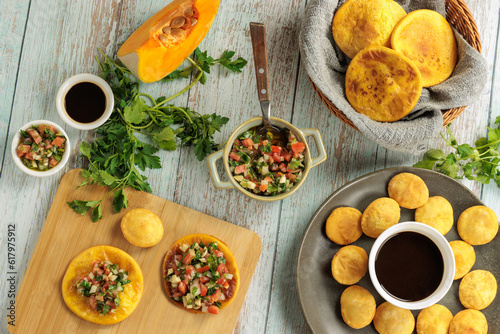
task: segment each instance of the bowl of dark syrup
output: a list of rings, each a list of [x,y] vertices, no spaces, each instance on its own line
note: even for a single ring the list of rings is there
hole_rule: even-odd
[[[108,83],[98,76],[87,73],[81,73],[68,78],[61,86],[57,94],[56,101],[57,110],[61,118],[69,125],[77,129],[84,130],[89,130],[94,129],[104,124],[111,114],[114,106],[114,98],[112,90]]]
[[[395,225],[383,232],[375,241],[369,254],[369,270],[370,278],[377,292],[386,300],[396,306],[407,309],[423,309],[436,303],[443,298],[452,285],[455,271],[455,262],[453,252],[448,242],[440,232],[430,226],[416,222],[404,222]]]

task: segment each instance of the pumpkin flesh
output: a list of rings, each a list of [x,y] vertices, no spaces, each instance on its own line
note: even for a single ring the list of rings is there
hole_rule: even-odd
[[[158,81],[178,68],[182,63],[195,49],[201,42],[206,35],[218,11],[220,0],[175,0],[151,17],[132,34],[121,47],[117,54],[120,60],[143,82],[153,82]],[[194,15],[185,18],[187,22],[179,29],[175,29],[180,35],[170,34],[165,34],[162,29],[170,26],[175,18],[182,17],[190,7]]]

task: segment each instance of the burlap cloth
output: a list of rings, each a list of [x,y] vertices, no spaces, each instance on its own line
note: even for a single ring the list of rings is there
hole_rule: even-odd
[[[303,19],[299,37],[299,43],[303,63],[310,78],[328,99],[349,118],[358,129],[371,140],[391,150],[415,154],[419,154],[426,150],[424,140],[436,137],[442,128],[443,120],[441,110],[468,105],[474,102],[480,95],[487,80],[487,64],[485,58],[465,41],[459,33],[454,30],[458,48],[458,57],[456,67],[450,78],[438,85],[428,88],[424,88],[417,104],[410,114],[399,121],[388,123],[374,121],[354,110],[347,100],[345,92],[345,74],[350,60],[336,45],[332,35],[332,24],[334,13],[345,0],[311,0],[307,5]],[[396,0],[408,13],[417,9],[429,9],[434,10],[445,16],[444,1],[432,0],[421,0],[417,1],[403,0]]]

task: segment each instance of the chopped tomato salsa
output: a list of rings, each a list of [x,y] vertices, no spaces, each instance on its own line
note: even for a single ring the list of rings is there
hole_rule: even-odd
[[[108,261],[99,261],[97,260],[93,262],[93,269],[86,277],[80,277],[75,286],[77,289],[83,296],[88,297],[89,304],[92,309],[106,316],[107,312],[115,313],[117,308],[120,304],[120,298],[118,293],[124,291],[124,285],[125,285],[131,282],[127,278],[129,272],[119,268],[119,266]]]
[[[304,167],[304,153],[306,146],[304,142],[299,142],[294,134],[288,129],[284,129],[288,134],[287,143],[285,147],[275,144],[268,134],[267,139],[257,134],[255,129],[250,129],[239,136],[233,143],[232,150],[229,155],[229,165],[235,180],[244,188],[255,194],[270,196],[277,195],[288,192],[297,183],[302,179]]]
[[[21,138],[16,151],[17,155],[21,160],[25,166],[31,169],[42,171],[48,170],[58,165],[65,151],[65,145],[66,139],[62,134],[57,132],[53,125],[42,124],[37,126],[33,125],[25,131],[21,129]]]
[[[182,302],[185,308],[199,310],[205,313],[217,314],[222,302],[232,297],[236,283],[226,266],[226,259],[223,252],[219,251],[217,242],[212,242],[206,245],[202,242],[198,243],[196,242],[190,245],[184,243],[169,260],[167,274],[165,278],[170,295],[173,300],[177,302]]]

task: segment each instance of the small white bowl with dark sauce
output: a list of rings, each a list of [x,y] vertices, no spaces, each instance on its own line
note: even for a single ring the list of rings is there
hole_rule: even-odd
[[[398,307],[413,310],[426,308],[440,301],[446,294],[452,285],[455,271],[455,262],[453,252],[446,238],[435,229],[422,223],[414,222],[402,222],[389,228],[378,237],[371,248],[368,265],[371,280],[376,290],[385,300]]]
[[[87,73],[81,73],[68,78],[61,86],[56,97],[56,107],[59,114],[65,123],[76,129],[83,130],[90,130],[98,127],[105,123],[112,113],[114,106],[114,96],[111,88],[107,82],[99,76]]]

